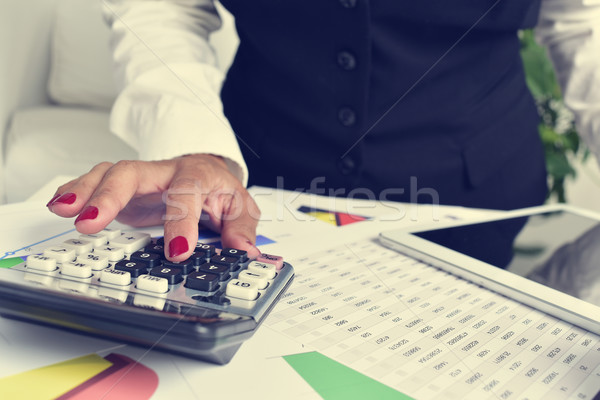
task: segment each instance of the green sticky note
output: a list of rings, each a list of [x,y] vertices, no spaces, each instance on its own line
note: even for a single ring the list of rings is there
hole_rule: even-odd
[[[317,352],[302,353],[283,357],[288,364],[325,400],[363,400],[368,398],[382,400],[392,399],[397,400],[412,400],[412,398],[358,372],[331,359]]]
[[[0,268],[10,268],[14,266],[23,262],[24,261],[22,258],[18,257],[12,257],[14,258],[9,258],[0,260]]]

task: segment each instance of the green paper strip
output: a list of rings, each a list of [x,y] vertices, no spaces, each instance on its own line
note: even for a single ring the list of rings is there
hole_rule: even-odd
[[[400,400],[413,400],[412,398],[333,360],[317,352],[302,353],[283,357],[288,364],[325,400],[357,400],[372,399],[385,400],[389,399]]]
[[[10,268],[14,266],[23,262],[24,261],[22,258],[18,257],[12,257],[14,258],[9,258],[0,260],[0,268]]]

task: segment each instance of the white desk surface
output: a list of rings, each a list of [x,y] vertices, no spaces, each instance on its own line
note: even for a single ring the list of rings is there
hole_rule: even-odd
[[[217,366],[155,351],[146,353],[144,349],[122,344],[0,318],[0,352],[3,356],[0,365],[0,378],[92,353],[104,355],[114,351],[139,360],[159,374],[160,384],[153,398],[158,399],[188,398],[305,399],[321,398],[280,356],[305,352],[303,345],[263,325],[252,338],[244,343],[229,365]],[[296,238],[319,235],[327,240],[329,234],[345,232],[343,236],[363,235],[370,232],[374,237],[380,231],[402,226],[433,222],[437,219],[470,218],[490,214],[483,210],[469,210],[458,207],[422,208],[391,203],[375,205],[371,202],[337,200],[332,204],[331,199],[285,192],[266,191],[255,187],[252,192],[263,211],[263,220],[259,226],[259,233],[276,238],[280,243],[271,246],[275,251],[280,244],[287,243],[284,248],[295,249],[288,243]],[[58,185],[66,181],[69,177],[59,177],[33,195],[27,203],[0,206],[0,239],[2,254],[9,248],[14,248],[57,232],[63,232],[72,228],[72,221],[59,218],[48,212],[44,206]],[[339,228],[295,212],[298,205],[306,205],[376,217],[372,221],[358,223]],[[282,254],[289,259],[302,256],[303,246],[296,246],[296,254]]]

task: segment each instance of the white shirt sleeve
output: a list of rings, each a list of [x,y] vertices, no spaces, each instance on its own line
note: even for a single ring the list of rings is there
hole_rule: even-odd
[[[219,155],[224,158],[231,172],[246,185],[248,172],[233,130],[224,115],[219,93],[224,74],[217,68],[215,53],[208,43],[208,35],[222,25],[212,0],[104,0],[104,13],[112,29],[112,43],[117,80],[122,90],[112,109],[110,125],[112,131],[139,152],[140,159],[145,160],[167,159],[186,154],[199,153]]]
[[[536,31],[536,36],[539,43],[547,47],[551,59],[554,65],[563,94],[565,105],[574,112],[578,132],[600,161],[600,0],[542,0],[539,22]]]

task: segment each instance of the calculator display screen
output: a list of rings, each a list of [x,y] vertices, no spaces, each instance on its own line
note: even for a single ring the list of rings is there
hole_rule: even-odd
[[[588,302],[600,306],[600,221],[565,211],[555,211],[526,217],[522,217],[415,233],[420,237],[492,265],[530,279]]]

